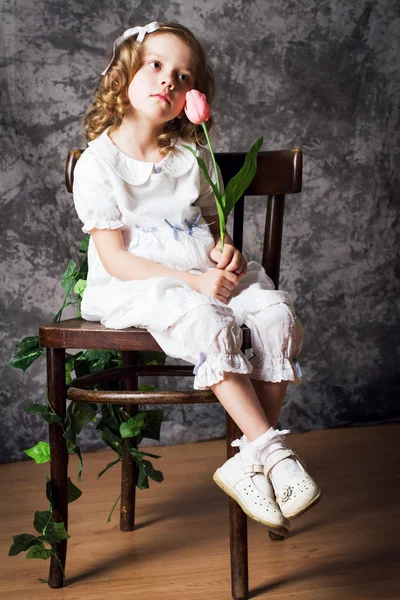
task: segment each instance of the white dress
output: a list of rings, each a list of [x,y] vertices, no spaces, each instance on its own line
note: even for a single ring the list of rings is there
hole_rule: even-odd
[[[290,295],[286,292],[276,290],[260,264],[250,261],[246,276],[242,278],[227,304],[194,291],[188,284],[172,277],[156,277],[145,280],[122,281],[113,277],[106,271],[90,238],[88,255],[89,271],[81,306],[82,318],[101,322],[105,327],[119,329],[133,326],[148,329],[168,356],[185,359],[195,365],[194,389],[206,389],[223,378],[226,371],[251,374],[253,378],[269,381],[300,381],[295,359],[301,350],[302,328],[296,317]],[[82,230],[86,233],[95,228],[121,229],[126,251],[178,270],[201,274],[216,267],[209,254],[215,244],[208,225],[203,216],[216,215],[215,200],[211,189],[191,152],[183,146],[190,145],[205,162],[211,176],[215,180],[209,150],[178,140],[173,151],[155,165],[130,158],[117,149],[105,131],[85,149],[75,168],[73,192],[76,211],[83,224]],[[253,354],[250,360],[241,352],[242,324],[246,324],[251,330]]]

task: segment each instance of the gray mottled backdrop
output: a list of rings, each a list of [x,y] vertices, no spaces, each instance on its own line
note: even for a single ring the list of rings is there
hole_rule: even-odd
[[[281,287],[292,291],[307,334],[302,361],[305,383],[290,388],[280,422],[296,431],[392,420],[399,417],[398,352],[398,290],[395,274],[399,188],[399,130],[400,10],[398,0],[288,0],[177,0],[173,2],[131,1],[3,0],[2,84],[1,245],[1,295],[2,347],[0,461],[13,461],[24,456],[21,451],[47,436],[43,423],[22,410],[29,402],[44,400],[45,360],[38,361],[25,373],[6,366],[20,338],[37,333],[40,322],[49,322],[63,301],[60,277],[70,259],[78,258],[78,242],[83,234],[63,182],[64,161],[70,147],[82,146],[81,117],[89,101],[113,40],[129,27],[156,19],[178,21],[193,29],[210,51],[219,87],[214,106],[215,126],[213,133],[216,150],[247,150],[261,131],[265,137],[264,149],[301,146],[305,155],[304,193],[288,199]],[[161,439],[165,444],[224,435],[224,411],[217,405],[209,407],[173,408],[167,412]],[[257,198],[250,208],[246,230],[248,258],[259,258],[263,202]],[[85,450],[101,447],[93,428],[85,433],[82,445]]]

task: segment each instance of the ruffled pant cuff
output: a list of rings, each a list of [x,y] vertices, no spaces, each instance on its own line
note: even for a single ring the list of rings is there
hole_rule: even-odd
[[[200,357],[200,361],[195,367],[193,371],[195,375],[194,384],[194,389],[201,390],[209,388],[224,379],[224,373],[229,372],[244,374],[250,374],[253,370],[252,365],[243,353],[241,352],[234,354],[220,354],[216,356],[206,356],[202,353]]]
[[[264,358],[264,361],[260,361],[257,357],[253,357],[250,361],[253,367],[251,379],[253,379],[275,383],[286,381],[293,383],[301,383],[301,372],[296,360],[282,357],[268,359]]]

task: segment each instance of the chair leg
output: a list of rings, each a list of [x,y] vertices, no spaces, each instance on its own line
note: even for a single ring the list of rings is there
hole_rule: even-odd
[[[53,506],[53,517],[55,522],[62,522],[68,531],[68,486],[67,482],[68,472],[68,457],[67,444],[60,425],[54,423],[49,425],[49,437],[51,461],[50,465],[52,486]],[[48,348],[46,353],[47,359],[47,374],[48,396],[49,402],[58,416],[64,419],[66,414],[65,354],[65,350]],[[51,559],[48,583],[51,588],[60,588],[64,586],[63,568],[65,570],[67,547],[67,539],[56,544],[56,551],[63,569],[53,555]]]
[[[137,470],[135,461],[127,449],[129,443],[136,446],[132,441],[125,440],[122,461],[121,484],[120,526],[120,531],[133,531],[135,523],[135,509]],[[124,351],[122,354],[122,364],[124,367],[137,365],[137,353],[133,351]],[[138,378],[134,373],[123,380],[123,390],[138,390]],[[136,405],[125,405],[124,410],[131,415],[136,414],[140,408]]]
[[[247,533],[247,518],[245,514],[235,501],[229,498],[230,539],[231,573],[232,597],[235,600],[247,600],[248,596],[248,556]],[[230,443],[235,439],[241,436],[241,431],[227,413],[227,418],[226,422],[227,426],[227,453],[228,459],[234,455],[234,451]]]

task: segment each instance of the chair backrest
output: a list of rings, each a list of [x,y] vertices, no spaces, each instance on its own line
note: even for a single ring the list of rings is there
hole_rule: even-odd
[[[260,152],[257,159],[257,172],[253,181],[243,196],[236,204],[234,210],[233,240],[236,248],[242,251],[243,239],[244,203],[245,197],[258,196],[267,196],[267,205],[264,234],[262,265],[278,289],[279,279],[285,199],[286,194],[300,193],[302,185],[302,151],[298,148],[290,150],[284,150]],[[216,158],[222,173],[223,180],[227,182],[238,172],[245,160],[245,153],[217,153]],[[66,163],[65,173],[67,191],[72,192],[74,167],[84,150],[74,149],[69,152]]]

